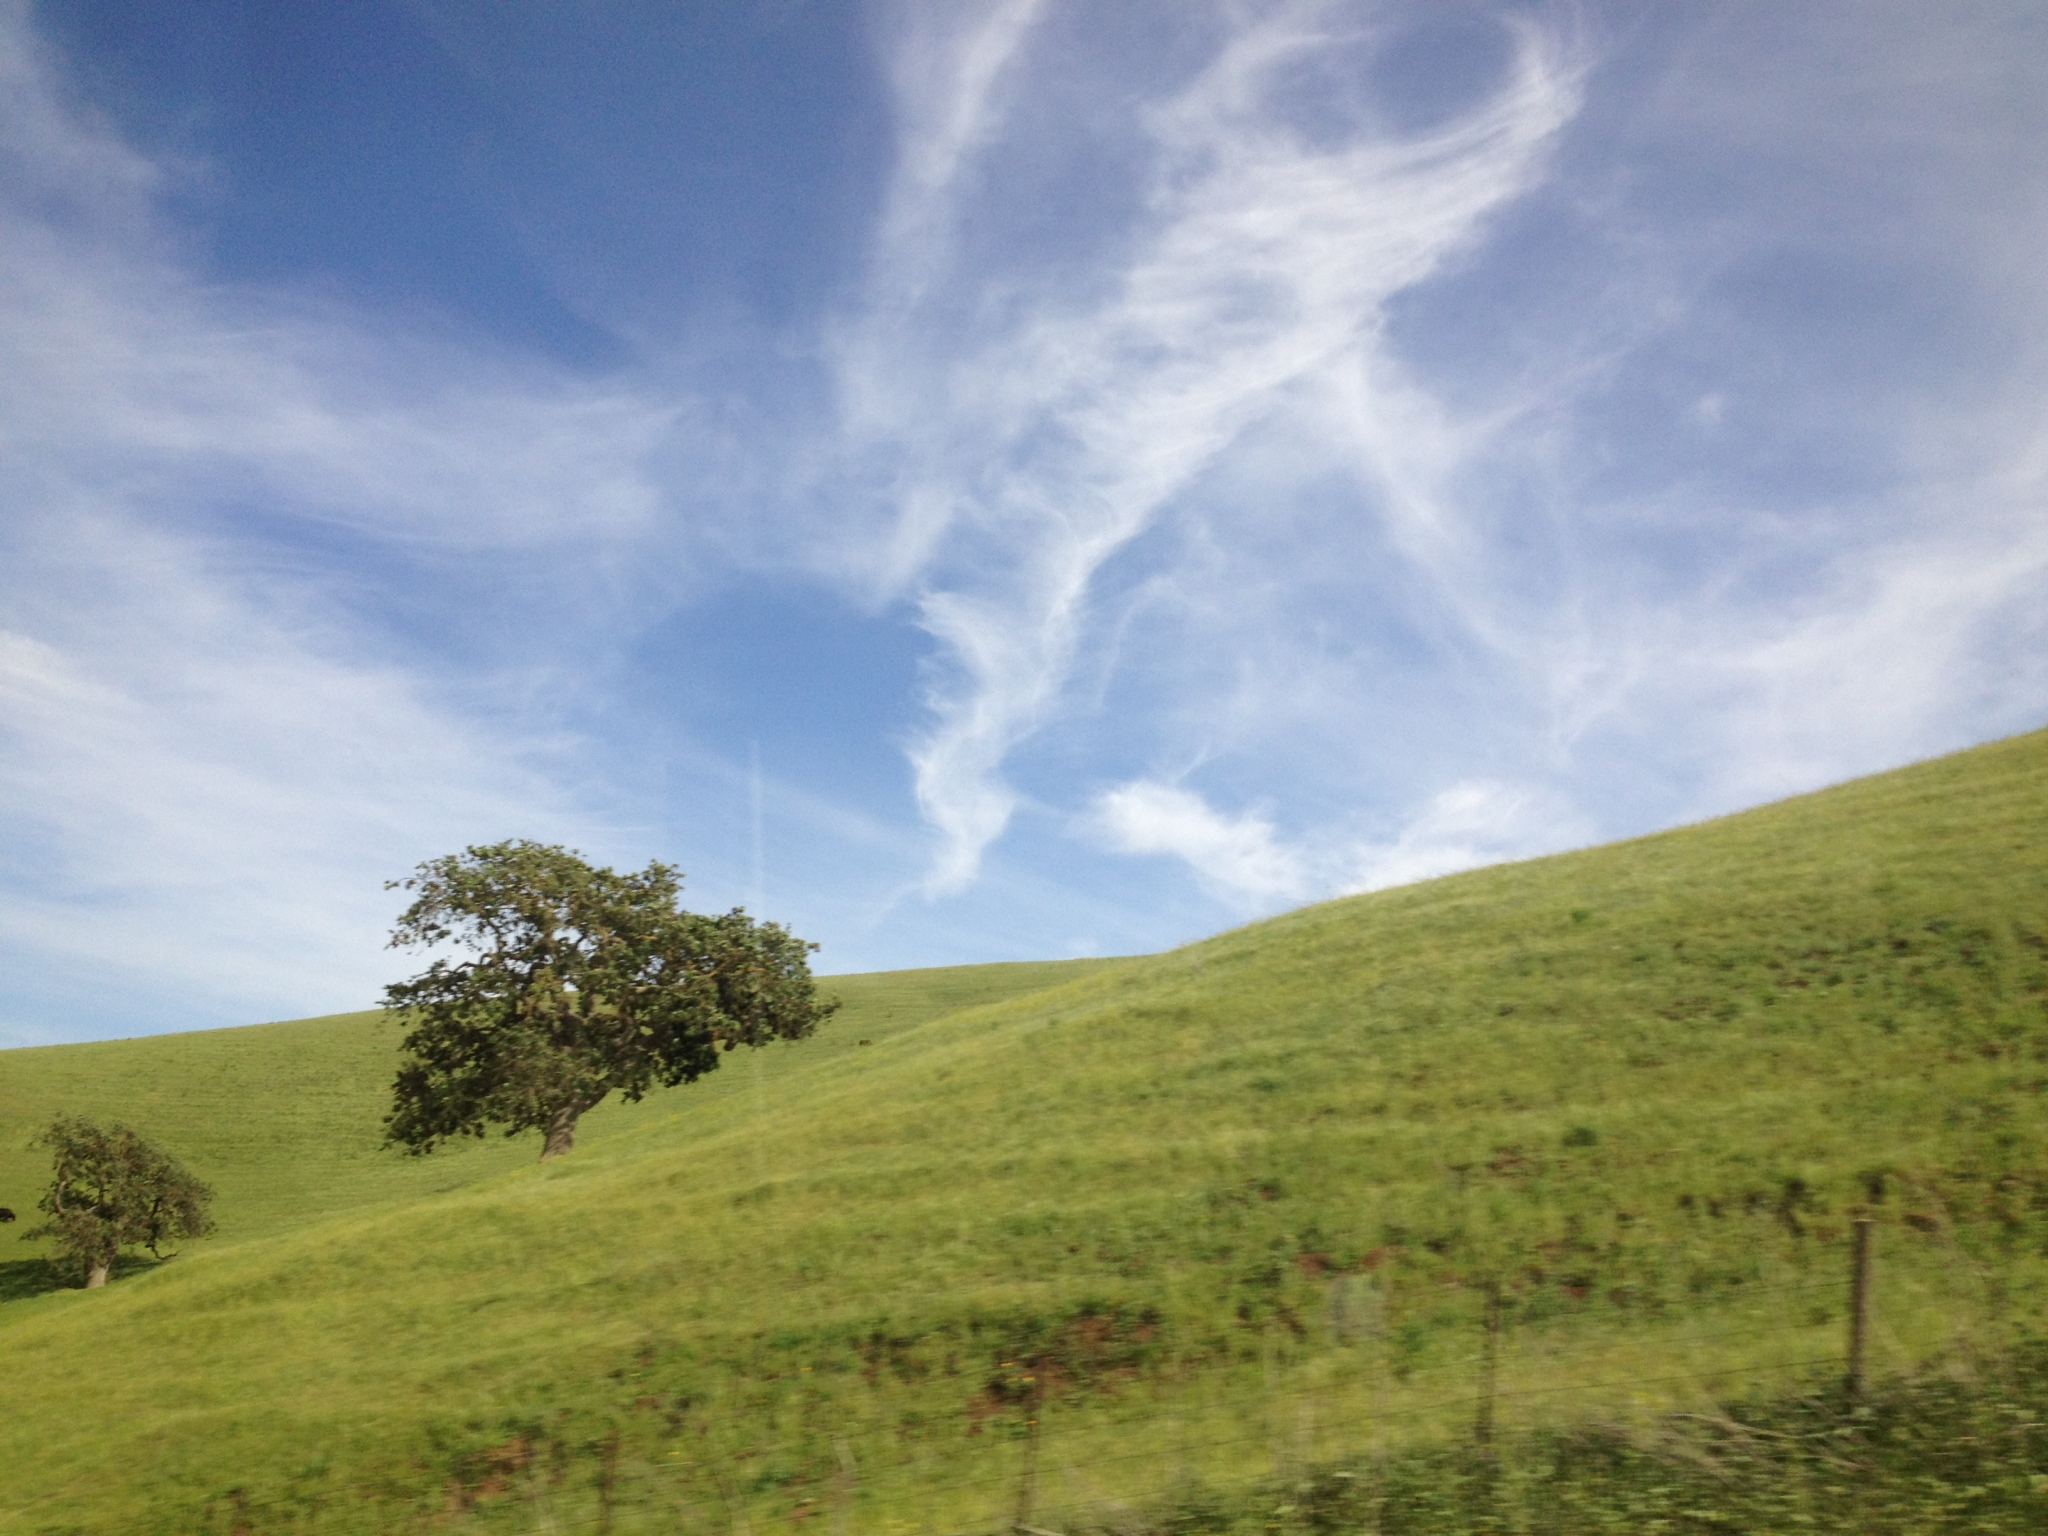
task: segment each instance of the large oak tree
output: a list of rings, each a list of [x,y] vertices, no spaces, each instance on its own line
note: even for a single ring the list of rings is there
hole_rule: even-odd
[[[655,861],[636,874],[595,867],[563,847],[521,840],[481,847],[427,862],[411,878],[387,886],[416,893],[393,931],[392,948],[456,947],[458,956],[438,958],[415,978],[386,987],[384,1005],[409,1020],[386,1141],[423,1154],[442,1140],[502,1124],[507,1135],[541,1129],[544,1161],[571,1149],[578,1118],[612,1092],[637,1101],[652,1087],[684,1084],[716,1068],[724,1051],[809,1035],[838,1005],[818,998],[806,957],[814,948],[779,924],[755,921],[742,910],[706,916],[679,909],[680,871]]]

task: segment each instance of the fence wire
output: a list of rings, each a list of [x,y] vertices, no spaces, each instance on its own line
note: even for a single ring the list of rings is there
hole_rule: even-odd
[[[476,1531],[628,1532],[706,1528],[752,1533],[756,1521],[821,1519],[834,1536],[887,1536],[942,1529],[917,1518],[922,1510],[985,1509],[978,1524],[953,1527],[960,1536],[1052,1529],[1041,1520],[1135,1532],[1183,1486],[1202,1484],[1247,1491],[1338,1466],[1367,1466],[1415,1447],[1480,1446],[1538,1426],[1609,1422],[1648,1414],[1733,1424],[1720,1410],[1689,1414],[1730,1382],[1800,1394],[1840,1393],[1850,1368],[1844,1351],[1812,1348],[1819,1330],[1839,1326],[1853,1290],[1845,1278],[1745,1287],[1737,1305],[1772,1309],[1775,1319],[1729,1318],[1718,1327],[1687,1319],[1653,1329],[1575,1338],[1555,1316],[1521,1329],[1511,1308],[1469,1319],[1453,1360],[1396,1375],[1386,1335],[1294,1355],[1279,1366],[1246,1357],[1219,1364],[1170,1363],[1119,1398],[1108,1392],[1080,1406],[1030,1398],[990,1413],[1003,1432],[932,1433],[906,1443],[899,1425],[846,1421],[798,1438],[716,1444],[737,1425],[700,1414],[692,1435],[645,1426],[628,1454],[628,1435],[521,1446],[518,1454],[448,1465],[434,1481],[408,1489],[392,1478],[316,1485],[296,1491],[228,1487],[157,1528],[245,1536],[293,1533]],[[1665,1372],[1583,1375],[1587,1362],[1655,1352],[1697,1363]],[[1802,1297],[1829,1300],[1825,1322],[1798,1316]],[[764,1486],[764,1471],[794,1463],[810,1469]],[[17,1511],[21,1530],[91,1528],[39,1525],[34,1509]]]

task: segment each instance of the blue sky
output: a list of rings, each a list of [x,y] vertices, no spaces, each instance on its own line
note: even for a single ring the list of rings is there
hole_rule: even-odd
[[[363,1007],[414,962],[381,948],[398,904],[382,885],[427,857],[511,835],[566,842],[607,863],[677,862],[700,908],[744,904],[820,941],[823,971],[1157,950],[1296,903],[1684,823],[2044,723],[2048,678],[2048,10],[2025,4],[999,3],[898,5],[387,0],[331,5],[0,3],[0,1044],[130,1035]]]

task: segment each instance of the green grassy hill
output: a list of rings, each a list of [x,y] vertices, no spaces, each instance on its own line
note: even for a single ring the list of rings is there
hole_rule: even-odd
[[[0,1204],[30,1205],[41,1169],[19,1144],[55,1108],[129,1119],[219,1187],[220,1236],[98,1293],[46,1291],[32,1260],[3,1275],[0,1530],[754,1529],[815,1514],[858,1531],[991,1529],[1013,1515],[1030,1464],[1057,1500],[1146,1507],[1197,1477],[1215,1487],[1468,1424],[1494,1295],[1498,1427],[1701,1405],[1839,1353],[1847,1224],[1860,1213],[1880,1222],[1879,1368],[1991,1346],[2048,1319],[2048,733],[2035,734],[1688,830],[1325,904],[1147,959],[839,978],[848,1009],[818,1040],[735,1059],[705,1083],[593,1113],[573,1155],[542,1168],[530,1139],[407,1159],[375,1150],[397,1031],[370,1015],[121,1043],[0,1053]]]
[[[306,1020],[78,1045],[0,1051],[0,1203],[32,1223],[31,1206],[49,1180],[49,1154],[27,1143],[60,1112],[128,1122],[168,1149],[215,1187],[220,1239],[190,1250],[271,1236],[348,1211],[446,1193],[531,1164],[537,1149],[529,1140],[458,1141],[421,1160],[382,1149],[382,1116],[388,1110],[401,1026],[380,1010]],[[745,1054],[688,1090],[630,1104],[608,1100],[584,1119],[578,1144],[590,1144],[674,1120],[680,1112],[735,1095],[762,1094],[784,1066],[830,1075],[865,1038],[884,1039],[938,1014],[1004,999],[1130,961],[1080,960],[988,965],[829,978],[823,989],[844,1003],[831,1028],[805,1044],[801,1059]],[[42,1294],[57,1284],[31,1246],[8,1242],[0,1251],[0,1302]]]

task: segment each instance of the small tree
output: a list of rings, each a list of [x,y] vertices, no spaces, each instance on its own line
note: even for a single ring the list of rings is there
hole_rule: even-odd
[[[168,1155],[129,1128],[118,1124],[104,1129],[85,1118],[60,1116],[30,1144],[50,1147],[54,1154],[54,1179],[38,1205],[50,1220],[23,1235],[27,1239],[54,1238],[62,1259],[82,1277],[86,1288],[103,1287],[122,1247],[144,1245],[159,1261],[167,1257],[160,1246],[170,1240],[204,1236],[214,1228],[205,1208],[214,1193]]]
[[[809,1035],[838,1005],[818,1000],[806,957],[815,948],[776,923],[757,923],[740,910],[709,917],[679,910],[680,872],[656,861],[634,875],[591,866],[572,850],[521,840],[467,850],[422,864],[412,878],[386,886],[418,893],[394,929],[391,947],[459,946],[468,958],[435,960],[420,976],[386,987],[384,1006],[410,1019],[385,1142],[424,1155],[442,1140],[502,1123],[508,1136],[530,1128],[544,1131],[543,1161],[570,1150],[579,1117],[613,1091],[636,1101],[651,1087],[686,1083],[717,1067],[721,1052]]]

